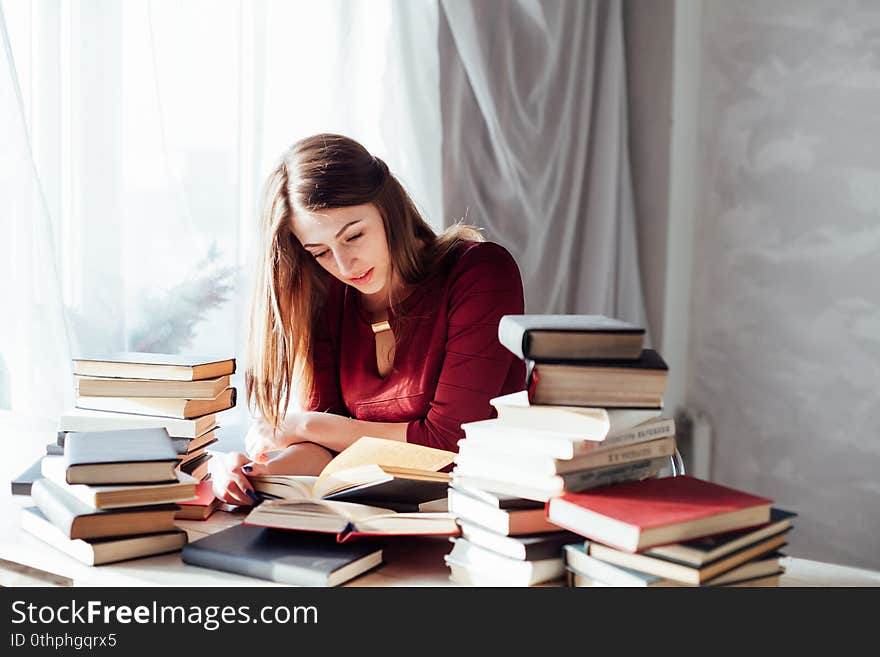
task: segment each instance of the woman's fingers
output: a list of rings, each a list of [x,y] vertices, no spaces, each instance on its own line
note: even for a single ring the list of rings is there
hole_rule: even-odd
[[[241,487],[239,483],[235,481],[231,481],[227,484],[226,491],[226,495],[234,500],[234,503],[241,505],[251,505],[254,503],[255,499],[246,494],[245,490]],[[252,489],[250,494],[254,495]]]
[[[246,476],[259,475],[271,474],[267,468],[267,463],[259,462],[249,462],[248,464],[242,467],[242,471]]]
[[[257,498],[252,486],[245,476],[239,473],[230,473],[226,489],[229,494],[237,499],[239,504],[251,504],[255,502]]]
[[[212,472],[213,479],[212,488],[215,495],[226,502],[242,505],[249,505],[255,502],[257,498],[252,486],[242,472],[242,467],[250,462],[246,456],[240,453],[233,452],[226,455],[226,469],[218,472]]]

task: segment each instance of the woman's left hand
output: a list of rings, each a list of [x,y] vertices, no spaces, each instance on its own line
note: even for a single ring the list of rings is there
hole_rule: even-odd
[[[304,434],[306,420],[309,415],[309,412],[295,412],[287,414],[276,433],[271,424],[262,418],[258,418],[251,427],[245,438],[245,446],[247,453],[254,462],[261,463],[268,460],[267,453],[285,449],[293,444],[308,440]]]

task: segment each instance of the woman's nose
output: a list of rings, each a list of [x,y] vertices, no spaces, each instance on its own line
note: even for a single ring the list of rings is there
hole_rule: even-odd
[[[349,255],[338,253],[335,256],[339,273],[341,277],[347,278],[351,278],[354,274],[355,259]]]

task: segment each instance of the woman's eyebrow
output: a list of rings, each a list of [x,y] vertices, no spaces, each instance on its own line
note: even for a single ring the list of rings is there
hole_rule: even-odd
[[[343,226],[336,234],[333,238],[338,238],[346,229],[353,225],[358,223],[363,220],[358,219],[350,222]],[[324,246],[321,244],[307,243],[302,246],[309,247]]]

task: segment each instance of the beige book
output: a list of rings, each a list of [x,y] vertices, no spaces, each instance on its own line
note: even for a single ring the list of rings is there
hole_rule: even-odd
[[[77,400],[77,408],[141,415],[168,417],[180,419],[191,419],[205,415],[215,413],[232,408],[236,403],[236,388],[228,388],[213,399],[187,399],[148,397],[99,397],[78,395]]]
[[[134,352],[122,352],[95,358],[83,357],[73,358],[73,370],[75,375],[121,378],[190,381],[214,378],[235,373],[236,364],[234,358],[219,359],[195,356]]]
[[[197,381],[173,381],[142,379],[125,379],[102,377],[75,376],[78,395],[101,397],[146,397],[196,399],[214,399],[230,386],[230,375]]]

